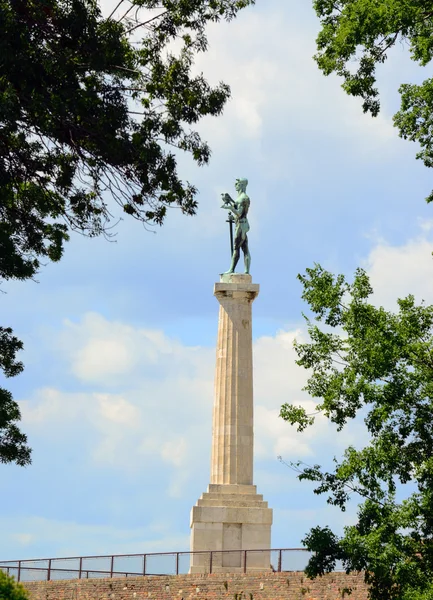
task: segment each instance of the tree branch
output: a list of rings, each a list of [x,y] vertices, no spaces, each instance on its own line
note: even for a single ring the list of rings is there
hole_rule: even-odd
[[[148,25],[151,22],[163,16],[169,12],[170,11],[166,10],[159,14],[146,21],[141,22],[127,30],[126,33],[130,33],[139,27]]]
[[[113,10],[111,14],[109,15],[108,19],[110,19],[112,18],[114,14],[117,10],[126,0],[120,0],[119,2]]]

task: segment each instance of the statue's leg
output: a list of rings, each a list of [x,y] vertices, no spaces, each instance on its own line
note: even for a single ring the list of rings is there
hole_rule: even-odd
[[[239,260],[240,252],[239,246],[237,247],[235,246],[230,267],[230,269],[225,273],[227,274],[231,274],[235,272],[235,269],[237,264]]]
[[[245,274],[249,274],[250,272],[251,257],[249,251],[248,243],[248,239],[245,235],[245,239],[242,245],[242,249],[244,254],[244,256]]]

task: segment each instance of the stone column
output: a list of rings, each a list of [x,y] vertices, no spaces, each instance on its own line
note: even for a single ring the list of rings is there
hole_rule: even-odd
[[[252,351],[252,303],[259,293],[259,285],[251,283],[251,275],[222,275],[222,281],[215,284],[214,294],[220,303],[216,360],[213,419],[211,473],[211,484],[234,484],[253,485],[253,374]]]
[[[191,556],[190,573],[207,573],[212,568],[212,572],[230,572],[270,570],[270,554],[272,511],[253,485],[253,375],[252,352],[252,303],[259,293],[259,285],[253,283],[250,275],[232,274],[221,276],[221,281],[215,284],[214,293],[220,305],[216,359],[212,440],[211,477],[207,492],[203,494],[191,511],[191,552],[203,552]]]

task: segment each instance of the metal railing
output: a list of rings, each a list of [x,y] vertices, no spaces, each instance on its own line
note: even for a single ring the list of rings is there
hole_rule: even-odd
[[[0,570],[14,576],[17,581],[43,581],[69,579],[176,575],[189,573],[195,567],[201,572],[209,573],[225,571],[229,573],[232,568],[245,572],[250,568],[277,571],[303,571],[311,554],[304,548],[285,548],[281,549],[208,551],[194,552],[175,552],[98,556],[90,556],[9,561],[0,561]]]

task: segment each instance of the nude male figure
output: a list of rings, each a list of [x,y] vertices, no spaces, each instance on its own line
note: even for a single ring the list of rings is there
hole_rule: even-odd
[[[251,257],[249,251],[247,234],[250,228],[247,217],[250,204],[250,200],[246,192],[246,188],[248,184],[248,180],[244,178],[235,180],[235,188],[238,193],[238,198],[234,201],[227,193],[222,195],[224,201],[222,208],[229,210],[233,213],[235,220],[235,228],[234,247],[230,269],[225,273],[229,274],[234,273],[240,256],[240,248],[243,252],[245,268],[245,273],[249,275],[250,269]]]

